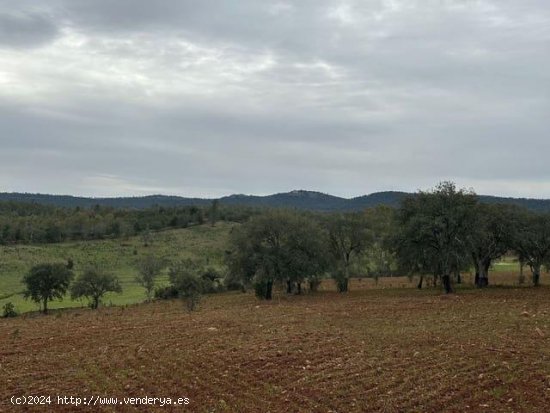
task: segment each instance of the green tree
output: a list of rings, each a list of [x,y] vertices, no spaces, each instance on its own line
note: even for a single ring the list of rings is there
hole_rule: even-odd
[[[377,281],[380,276],[390,276],[396,270],[397,266],[396,259],[391,247],[391,235],[393,234],[395,225],[395,209],[387,206],[379,206],[365,211],[365,217],[368,222],[368,226],[371,230],[372,234],[372,241],[366,250],[366,257],[369,274]]]
[[[398,212],[397,217],[399,227],[396,239],[396,253],[401,264],[413,271],[418,271],[423,274],[430,273],[436,277],[440,277],[446,293],[451,293],[453,289],[450,276],[460,270],[469,258],[469,249],[472,230],[475,224],[475,207],[477,203],[477,197],[472,191],[458,190],[452,182],[442,182],[433,191],[421,192],[404,200]]]
[[[45,315],[48,310],[48,302],[57,299],[61,300],[66,293],[73,278],[74,274],[63,264],[57,263],[55,264],[41,264],[33,266],[29,272],[23,279],[23,283],[27,286],[23,297],[28,298],[37,303],[42,303],[42,311]]]
[[[217,199],[212,201],[212,204],[209,213],[209,218],[211,226],[214,227],[218,219],[219,209],[219,202]]]
[[[228,258],[230,271],[239,275],[245,285],[254,282],[256,293],[261,299],[271,300],[274,282],[290,282],[301,283],[305,278],[317,276],[323,269],[326,255],[323,251],[323,234],[319,226],[308,217],[287,211],[270,211],[254,217],[239,228],[234,230],[231,236],[231,250]]]
[[[152,255],[148,255],[138,261],[138,274],[136,277],[136,281],[145,289],[147,301],[151,300],[156,281],[161,271],[164,267],[163,261]]]
[[[481,288],[486,287],[489,283],[489,278],[488,273],[492,263],[496,260],[501,257],[513,247],[513,237],[517,229],[517,219],[518,209],[512,206],[493,204],[477,204],[475,211],[475,221],[470,239],[470,247],[472,260],[475,270],[475,285]]]
[[[104,271],[95,265],[94,267],[87,268],[79,275],[77,277],[71,288],[71,297],[74,299],[85,297],[91,301],[91,309],[97,309],[103,296],[108,292],[122,293],[122,289],[118,278],[112,274]]]
[[[515,233],[514,242],[514,248],[518,254],[520,262],[529,266],[531,270],[533,285],[540,286],[540,279],[541,267],[550,260],[550,214],[546,213],[539,213],[524,211],[518,215],[518,228]]]
[[[172,285],[178,293],[178,297],[185,301],[188,311],[194,311],[199,304],[205,285],[205,283],[209,280],[199,277],[199,269],[197,265],[190,260],[186,260],[173,265],[169,268],[169,277]]]
[[[365,250],[373,242],[372,233],[369,228],[367,219],[364,214],[357,213],[351,214],[337,214],[328,217],[325,222],[328,232],[328,247],[332,257],[333,275],[337,283],[338,292],[347,292],[349,283],[351,265]]]

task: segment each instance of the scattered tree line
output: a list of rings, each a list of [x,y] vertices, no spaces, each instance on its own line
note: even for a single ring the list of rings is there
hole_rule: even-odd
[[[218,221],[243,222],[258,212],[256,208],[219,205],[219,201],[214,201],[210,206],[155,207],[144,209],[120,209],[98,205],[92,208],[66,208],[28,203],[10,202],[0,202],[0,245],[21,244],[57,243],[69,240],[87,240],[111,238],[122,238],[172,228],[184,228],[209,222],[212,226]]]
[[[453,292],[453,284],[461,282],[461,272],[475,269],[475,286],[482,288],[489,285],[489,271],[494,261],[509,253],[514,253],[522,266],[526,265],[531,269],[533,284],[539,286],[541,267],[550,263],[550,214],[530,211],[516,206],[480,203],[474,192],[457,188],[452,182],[443,182],[431,191],[422,191],[403,200],[399,208],[378,207],[358,213],[316,215],[286,211],[272,211],[254,217],[233,232],[227,259],[230,276],[239,281],[244,288],[253,287],[258,297],[272,299],[274,284],[286,285],[286,291],[300,293],[305,282],[314,291],[322,278],[329,275],[335,280],[338,291],[347,292],[350,278],[355,271],[375,277],[394,274],[420,275],[418,287],[422,288],[424,277],[429,276],[448,293]]]
[[[40,305],[41,313],[48,314],[48,305],[51,301],[63,299],[68,293],[73,300],[88,299],[90,309],[98,309],[106,293],[122,293],[121,283],[117,277],[104,268],[98,265],[85,267],[77,276],[73,270],[74,262],[70,261],[66,263],[44,263],[33,266],[22,280],[25,286],[24,297],[31,300]],[[136,263],[136,282],[144,288],[146,300],[180,298],[185,301],[187,308],[191,311],[195,310],[203,293],[223,292],[226,288],[223,282],[223,275],[212,267],[204,267],[191,260],[184,260],[171,263],[167,263],[153,255],[146,255]],[[3,308],[3,317],[15,317],[17,313],[12,303],[8,301]],[[158,286],[158,277],[164,269],[168,269],[170,285],[166,286]]]

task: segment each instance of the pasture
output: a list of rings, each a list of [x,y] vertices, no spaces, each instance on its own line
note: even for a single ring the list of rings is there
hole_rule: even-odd
[[[184,229],[162,231],[153,234],[151,244],[146,247],[140,237],[132,237],[126,240],[122,239],[70,242],[55,244],[0,246],[0,307],[11,300],[19,312],[38,310],[38,306],[33,302],[25,300],[22,295],[24,287],[21,283],[22,277],[33,265],[44,262],[66,262],[70,257],[74,262],[74,271],[79,272],[88,264],[100,264],[120,278],[124,294],[106,294],[105,304],[122,305],[144,301],[144,290],[134,281],[137,274],[136,265],[139,259],[145,255],[150,254],[168,261],[190,258],[205,265],[219,267],[222,262],[228,236],[233,224],[218,222],[215,227],[208,225],[197,226]],[[78,307],[87,305],[86,301],[73,301],[67,296],[63,301],[53,301],[50,306],[52,309],[66,307]],[[159,284],[167,284],[166,272],[158,278]]]
[[[30,314],[14,319],[0,320],[0,350],[3,385],[0,391],[0,411],[87,411],[91,408],[68,406],[53,406],[43,409],[15,408],[7,403],[10,396],[23,394],[128,397],[189,397],[191,404],[186,407],[148,407],[146,411],[238,412],[546,412],[550,401],[550,291],[545,285],[539,288],[514,288],[464,289],[455,295],[443,295],[437,289],[355,288],[349,293],[322,292],[300,296],[277,294],[272,302],[260,302],[250,293],[226,293],[204,297],[199,312],[187,313],[180,301],[164,301],[125,307],[107,307],[95,312],[87,309],[67,309],[48,316]],[[93,411],[118,412],[144,411],[143,407],[105,406]]]

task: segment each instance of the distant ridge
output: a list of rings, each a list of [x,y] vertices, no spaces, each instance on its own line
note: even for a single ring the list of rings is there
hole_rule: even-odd
[[[221,205],[238,205],[254,207],[290,208],[317,211],[356,211],[381,205],[397,207],[404,198],[412,194],[404,192],[392,191],[378,192],[349,199],[319,192],[303,190],[295,190],[290,192],[261,196],[237,194],[219,198]],[[142,209],[154,206],[199,206],[210,205],[213,199],[199,198],[189,198],[177,196],[155,195],[135,197],[102,198],[80,197],[65,195],[57,195],[22,193],[0,193],[0,201],[7,201],[33,203],[63,207],[73,207],[90,208],[96,205],[107,206],[118,208]],[[486,203],[496,203],[511,204],[524,207],[532,210],[550,212],[550,200],[502,197],[479,195],[480,201]]]

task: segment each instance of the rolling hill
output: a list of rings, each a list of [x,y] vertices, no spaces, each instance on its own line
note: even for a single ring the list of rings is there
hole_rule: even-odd
[[[238,194],[219,198],[221,205],[237,205],[257,207],[290,208],[319,211],[355,211],[382,205],[397,207],[402,199],[412,194],[404,192],[392,191],[378,192],[349,199],[319,192],[302,190],[297,190],[289,192],[262,196]],[[119,208],[128,208],[141,209],[153,206],[167,206],[209,205],[214,199],[200,198],[191,198],[176,196],[154,195],[139,197],[97,198],[63,195],[35,194],[27,193],[5,193],[0,193],[0,201],[28,202],[63,207],[75,207],[88,208],[97,205]],[[487,203],[500,203],[517,205],[533,210],[550,212],[550,199],[535,199],[502,197],[479,195],[480,201]]]

